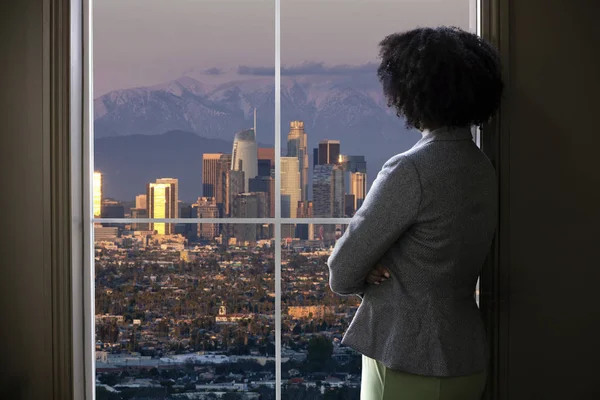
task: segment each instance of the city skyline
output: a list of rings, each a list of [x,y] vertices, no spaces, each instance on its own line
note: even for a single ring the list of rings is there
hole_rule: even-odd
[[[257,189],[264,187],[260,182],[274,179],[274,148],[257,147],[254,128],[235,133],[231,154],[223,153],[204,153],[200,155],[203,167],[198,188],[197,198],[213,198],[217,207],[221,210],[219,215],[223,217],[230,213],[230,206],[237,195],[242,193],[261,192],[269,193],[269,189]],[[282,211],[282,217],[297,218],[300,202],[314,201],[314,189],[309,197],[308,160],[307,139],[303,121],[291,121],[287,144],[287,156],[281,155],[282,189],[280,199],[287,195],[289,203]],[[320,140],[318,147],[313,149],[312,181],[317,173],[322,180],[324,168],[315,168],[320,165],[337,165],[328,172],[340,170],[343,174],[341,178],[336,178],[336,190],[344,195],[354,195],[354,204],[353,209],[357,211],[357,202],[364,200],[368,187],[366,178],[367,164],[364,155],[344,155],[341,151],[341,140]],[[100,217],[101,205],[104,199],[102,171],[94,171],[94,217]],[[190,204],[179,200],[179,178],[156,178],[156,182],[147,183],[162,190],[157,184],[173,184],[170,202]],[[151,199],[148,185],[146,194],[135,195],[135,209],[147,208],[149,216],[154,214],[149,207],[142,207],[141,203],[148,204]],[[173,218],[179,218],[179,209],[158,212],[162,215],[169,215]],[[342,216],[342,211],[335,211],[335,217]],[[124,199],[110,199],[122,202],[131,201]],[[268,215],[272,215],[272,206]]]

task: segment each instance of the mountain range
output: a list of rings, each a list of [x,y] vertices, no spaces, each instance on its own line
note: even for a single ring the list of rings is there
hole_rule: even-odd
[[[261,142],[272,147],[274,140],[275,83],[272,77],[259,74],[239,77],[230,81],[215,83],[204,82],[190,75],[164,84],[148,87],[119,90],[100,96],[94,102],[95,154],[96,168],[105,174],[105,194],[124,200],[144,191],[145,183],[158,177],[171,176],[180,178],[180,197],[189,201],[201,195],[201,153],[206,152],[230,152],[234,133],[252,126],[254,108],[257,108],[257,139]],[[290,120],[303,120],[308,137],[309,153],[323,139],[340,139],[342,154],[366,156],[371,181],[387,159],[410,148],[418,139],[419,133],[405,130],[404,123],[387,106],[374,73],[355,72],[350,69],[331,73],[281,76],[281,142],[284,149]],[[132,184],[138,182],[141,188],[133,190]]]

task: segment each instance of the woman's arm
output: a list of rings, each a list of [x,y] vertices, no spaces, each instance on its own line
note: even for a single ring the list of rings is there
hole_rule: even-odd
[[[402,154],[391,159],[384,165],[367,196],[363,204],[352,219],[345,233],[338,241],[328,261],[330,274],[329,283],[333,292],[343,295],[358,294],[364,292],[366,284],[365,279],[370,271],[388,250],[412,224],[416,219],[420,205],[422,193],[421,185],[418,173],[412,161]]]

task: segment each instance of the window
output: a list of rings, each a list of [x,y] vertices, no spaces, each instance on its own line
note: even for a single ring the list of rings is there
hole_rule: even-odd
[[[333,244],[361,204],[375,176],[387,159],[411,147],[420,138],[417,132],[405,130],[404,125],[386,105],[375,75],[377,44],[386,34],[423,25],[476,26],[476,3],[468,0],[440,1],[377,0],[361,1],[252,0],[244,1],[91,0],[93,5],[93,172],[89,173],[92,191],[94,280],[93,303],[95,394],[98,399],[134,398],[321,399],[324,395],[357,400],[360,386],[360,356],[339,343],[360,299],[334,296],[328,288],[325,261]]]

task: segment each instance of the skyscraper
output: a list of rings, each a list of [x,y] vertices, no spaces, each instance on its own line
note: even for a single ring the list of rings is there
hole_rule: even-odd
[[[101,217],[101,213],[103,196],[102,173],[100,172],[94,172],[93,179],[93,216],[97,218]]]
[[[355,172],[361,172],[365,174],[367,173],[367,164],[364,156],[359,156],[355,155],[351,156],[346,155],[342,155],[338,158],[340,159],[340,163],[344,169],[344,175],[345,187],[349,190],[351,187],[351,174]]]
[[[149,218],[177,218],[178,212],[178,204],[176,203],[177,195],[177,179],[166,178],[156,180],[156,183],[149,183],[147,186],[147,206]],[[173,224],[157,223],[152,223],[149,229],[163,235],[174,233]]]
[[[325,164],[314,166],[313,185],[313,211],[314,217],[320,218],[337,217],[343,217],[344,213],[344,203],[345,197],[343,173],[343,167],[333,164]]]
[[[161,184],[171,184],[173,187],[172,191],[172,195],[170,205],[170,215],[173,215],[168,218],[179,218],[179,209],[178,186],[178,179],[174,178],[160,178],[156,180],[156,183]]]
[[[236,196],[233,201],[232,213],[234,218],[263,218],[267,217],[267,200],[266,193],[262,192],[256,193],[241,193]],[[234,227],[234,234],[238,242],[254,242],[259,238],[259,234],[261,230],[259,225],[253,224],[236,224]]]
[[[147,209],[147,195],[145,194],[141,194],[136,196],[136,209]]]
[[[339,162],[344,168],[346,170],[350,172],[360,172],[367,173],[367,164],[364,156],[360,155],[340,155],[339,158]]]
[[[268,206],[268,215],[271,219],[274,217],[275,207],[275,192],[274,185],[275,181],[273,177],[269,176],[258,176],[249,180],[249,188],[250,192],[263,192],[267,194]]]
[[[133,209],[131,209],[131,217],[136,219],[147,218],[148,218],[148,212],[147,207],[143,208],[139,208],[137,207]],[[132,227],[133,231],[148,231],[149,229],[149,224],[147,223],[134,223]]]
[[[304,130],[304,122],[300,121],[292,121],[290,124],[290,130],[288,136],[287,150],[288,150],[287,157],[295,157],[299,160],[300,182],[301,196],[300,200],[305,202],[308,198],[308,164],[307,141],[307,135]]]
[[[249,179],[256,177],[258,174],[258,151],[254,129],[250,129],[236,133],[233,144],[231,169],[235,171],[243,171],[245,176],[244,181],[244,192],[248,192],[249,188]]]
[[[202,156],[202,185],[203,191],[202,193],[205,198],[216,198],[216,190],[220,160],[222,156],[222,153],[204,153]]]
[[[340,149],[340,140],[324,140],[319,143],[318,150],[318,165],[335,164],[339,163]]]
[[[271,172],[275,165],[275,157],[274,148],[258,148],[258,176],[262,176],[269,177],[271,176]]]
[[[344,175],[344,171],[342,167],[338,165],[334,165],[332,172],[332,185],[333,217],[335,218],[344,217],[345,213],[344,207],[345,201],[345,196]]]
[[[214,197],[203,197],[198,199],[196,210],[197,212],[197,218],[219,218],[219,211]],[[199,239],[206,240],[211,240],[219,235],[219,224],[213,223],[199,223],[197,227],[197,235]]]
[[[124,207],[121,202],[110,199],[103,199],[102,204],[101,210],[101,214],[103,218],[124,218]],[[105,224],[107,226],[111,226],[106,224]]]
[[[219,153],[207,153],[203,155],[203,165],[202,176],[203,196],[206,197],[211,197],[215,198],[216,204],[219,209],[220,217],[224,217],[226,215],[225,211],[226,195],[226,175],[227,171],[232,170],[231,165],[232,155]]]
[[[169,205],[171,201],[171,192],[172,188],[170,184],[163,184],[151,183],[147,185],[148,195],[147,197],[148,201],[148,218],[169,218],[170,209]],[[156,231],[156,233],[162,235],[171,233],[169,224],[161,223],[152,223],[149,227],[151,231]]]
[[[281,193],[282,201],[281,216],[284,218],[297,218],[298,201],[301,201],[300,176],[299,165],[299,161],[297,157],[281,157]]]
[[[106,198],[102,200],[101,215],[104,218],[124,218],[125,214],[124,211],[124,207],[121,202]],[[103,223],[102,226],[107,227],[116,227],[122,229],[124,225],[115,223]]]
[[[354,195],[354,210],[357,211],[362,205],[366,196],[367,190],[367,177],[366,173],[360,172],[350,172],[350,194]]]
[[[352,217],[356,211],[355,206],[356,201],[355,200],[355,195],[353,194],[346,194],[345,197],[345,216],[348,217]]]
[[[296,237],[302,240],[314,240],[314,224],[297,224],[295,231],[295,237]],[[313,201],[302,201],[299,202],[297,214],[298,218],[313,218]]]
[[[244,192],[245,175],[243,171],[239,171],[229,170],[225,175],[225,208],[224,206],[225,215],[232,217],[233,201],[237,195]]]

